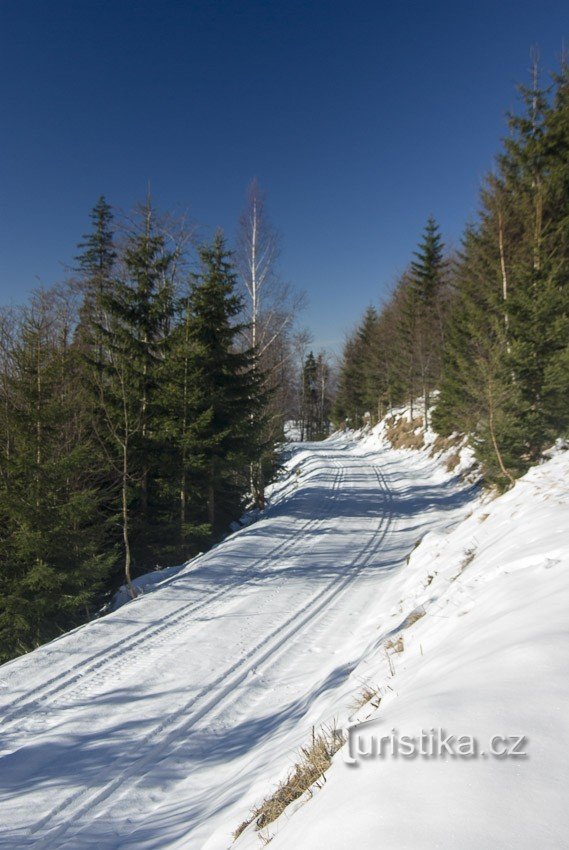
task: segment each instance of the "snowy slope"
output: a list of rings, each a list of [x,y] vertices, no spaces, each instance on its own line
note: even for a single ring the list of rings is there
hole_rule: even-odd
[[[362,662],[370,639],[370,624],[382,608],[382,597],[404,564],[406,555],[426,532],[456,523],[468,510],[475,495],[472,487],[460,484],[425,456],[411,458],[378,445],[367,447],[345,439],[292,448],[288,475],[274,489],[271,506],[263,519],[236,534],[149,593],[108,615],[0,668],[0,848],[73,848],[226,848],[232,832],[254,802],[286,771],[312,726],[345,709],[346,694],[353,691],[352,671]]]
[[[382,697],[378,709],[365,705],[351,718],[360,751],[371,755],[352,765],[348,745],[336,754],[325,784],[307,804],[291,807],[263,834],[274,837],[271,848],[326,848],[330,850],[390,848],[568,848],[569,818],[567,811],[569,724],[569,451],[528,473],[507,495],[477,509],[448,536],[432,531],[413,554],[408,567],[395,576],[376,609],[377,632],[363,660],[351,674],[363,682],[372,683]],[[438,756],[437,747],[424,746],[436,757],[394,757],[387,741],[382,758],[371,742],[390,735],[416,737],[429,730],[473,738],[479,745],[475,757]],[[492,748],[501,754],[505,745],[498,735],[525,756],[495,759]],[[403,638],[403,652],[386,651],[387,638],[393,641]],[[236,847],[256,846],[250,829]],[[416,623],[406,617],[413,611],[426,612]],[[512,739],[525,736],[518,747]]]
[[[287,474],[274,486],[265,516],[115,612],[0,668],[0,848],[204,848],[218,850],[231,846],[233,831],[288,772],[314,727],[335,720],[368,736],[394,729],[411,736],[428,727],[477,737],[484,746],[494,734],[528,737],[526,759],[368,759],[350,767],[348,747],[337,752],[323,788],[294,804],[260,836],[253,823],[234,844],[236,850],[261,847],[263,838],[282,848],[308,848],[559,847],[566,846],[567,819],[561,806],[568,779],[563,757],[567,747],[567,614],[569,598],[569,453],[561,453],[530,473],[502,498],[484,503],[472,485],[459,481],[425,451],[395,451],[385,444],[381,427],[358,441],[346,435],[322,443],[292,446]],[[368,704],[354,712],[354,699],[364,684],[377,689],[382,698],[377,712]],[[385,648],[402,638],[402,652]]]

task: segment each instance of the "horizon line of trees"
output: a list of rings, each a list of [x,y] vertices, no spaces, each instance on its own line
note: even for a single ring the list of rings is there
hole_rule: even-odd
[[[481,192],[479,216],[466,229],[459,252],[448,255],[435,219],[430,216],[413,260],[380,310],[370,306],[344,347],[333,414],[334,423],[361,426],[367,413],[375,422],[396,405],[409,404],[412,413],[444,436],[458,431],[469,435],[488,482],[504,489],[541,457],[542,450],[569,430],[569,71],[565,62],[547,87],[540,86],[538,65],[534,62],[530,86],[520,88],[523,107],[520,115],[508,115],[509,135]],[[431,422],[430,417],[434,390],[439,390]]]

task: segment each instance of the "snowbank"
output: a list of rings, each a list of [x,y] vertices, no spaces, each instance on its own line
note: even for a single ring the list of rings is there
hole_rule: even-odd
[[[416,452],[436,459],[441,468],[475,482],[481,478],[473,450],[464,434],[455,433],[443,438],[430,427],[424,428],[422,399],[418,398],[414,403],[413,412],[408,404],[394,408],[378,423],[372,427],[368,425],[355,432],[338,432],[346,439],[358,440],[364,449],[371,450],[388,447],[412,457]],[[429,419],[433,416],[434,405],[429,408]]]
[[[429,533],[412,554],[407,568],[395,574],[369,623],[370,647],[351,677],[354,693],[364,683],[379,695],[349,718],[353,745],[370,754],[377,738],[417,737],[434,729],[434,741],[440,732],[472,738],[475,755],[432,757],[391,755],[398,748],[385,741],[383,757],[357,758],[353,767],[348,743],[335,757],[324,784],[307,804],[291,806],[263,836],[274,835],[274,848],[326,848],[330,850],[392,848],[566,847],[569,822],[566,800],[569,774],[565,756],[569,745],[569,723],[565,709],[569,702],[569,452],[556,452],[550,461],[531,470],[511,491],[487,505],[479,505],[469,518],[448,534]],[[524,754],[498,757],[491,753],[509,746]],[[246,835],[235,847],[256,846]],[[366,442],[382,439],[377,428]]]
[[[201,553],[183,564],[170,567],[162,568],[158,567],[151,572],[142,575],[132,580],[132,586],[134,590],[134,598],[126,584],[121,586],[111,599],[100,612],[103,615],[113,612],[143,595],[163,588],[183,571],[191,568],[191,565],[203,554]]]

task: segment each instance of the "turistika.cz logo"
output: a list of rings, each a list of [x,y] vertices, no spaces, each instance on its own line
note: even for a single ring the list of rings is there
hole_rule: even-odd
[[[451,734],[442,728],[421,729],[418,735],[406,735],[393,728],[386,734],[377,734],[368,727],[373,723],[377,726],[377,721],[367,721],[346,729],[347,745],[342,751],[346,764],[354,766],[365,760],[395,758],[410,759],[471,759],[484,758],[505,759],[514,758],[521,759],[528,758],[527,747],[529,740],[526,735],[510,735],[498,734],[491,736],[483,747],[475,736]]]

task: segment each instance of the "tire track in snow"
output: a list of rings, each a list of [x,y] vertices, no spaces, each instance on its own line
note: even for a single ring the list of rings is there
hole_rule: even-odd
[[[176,750],[176,743],[184,742],[194,726],[213,709],[217,709],[224,700],[234,695],[236,687],[244,681],[255,668],[284,651],[291,638],[312,622],[346,591],[357,577],[368,565],[379,549],[391,527],[394,515],[392,494],[380,469],[373,467],[379,487],[386,497],[385,510],[376,529],[359,552],[344,569],[342,575],[331,580],[325,588],[318,591],[300,608],[261,640],[215,679],[177,709],[135,744],[137,751],[145,747],[145,751],[136,757],[117,775],[94,793],[84,788],[73,793],[57,805],[31,829],[30,844],[41,840],[42,850],[59,850],[65,841],[71,840],[86,829],[94,819],[102,816],[101,806],[116,792],[120,792],[111,801],[111,807],[124,799],[159,761]],[[50,829],[50,825],[60,815],[65,815],[66,821]]]
[[[90,690],[91,685],[100,685],[117,675],[118,671],[130,665],[129,653],[141,649],[146,654],[160,647],[185,629],[188,621],[204,608],[215,612],[218,607],[210,607],[220,599],[222,606],[237,596],[238,592],[258,575],[270,571],[272,565],[265,563],[270,559],[287,555],[300,544],[306,534],[311,534],[327,521],[331,515],[345,475],[344,465],[332,458],[336,470],[330,489],[329,507],[324,516],[307,520],[293,533],[247,566],[244,578],[226,585],[197,602],[189,603],[161,620],[153,627],[142,627],[124,639],[104,647],[90,658],[80,662],[80,667],[60,673],[45,682],[40,689],[36,689],[32,698],[25,694],[7,705],[0,723],[2,731],[32,711],[51,706],[62,707],[58,699],[65,699],[65,704],[84,695]]]

